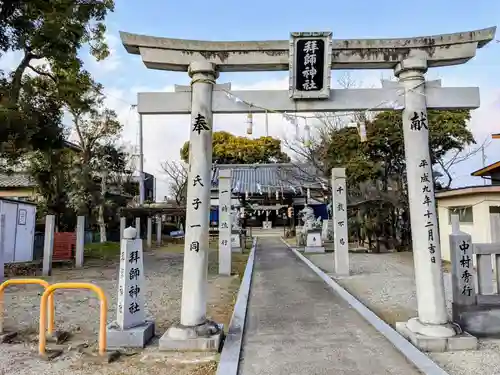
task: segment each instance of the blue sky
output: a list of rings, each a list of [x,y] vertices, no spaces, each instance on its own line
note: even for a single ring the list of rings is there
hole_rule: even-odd
[[[109,104],[117,110],[125,124],[124,139],[133,144],[137,141],[137,117],[130,109],[130,104],[135,103],[137,91],[158,91],[169,90],[173,84],[185,84],[189,82],[187,74],[148,70],[142,63],[140,56],[128,55],[120,43],[118,31],[186,39],[217,40],[254,40],[289,39],[289,31],[333,31],[333,38],[376,38],[409,37],[474,30],[500,24],[500,2],[491,0],[421,0],[417,2],[389,0],[370,1],[366,0],[333,1],[323,0],[300,2],[277,0],[229,1],[215,0],[211,1],[117,0],[115,12],[108,17],[108,37],[112,52],[111,58],[102,63],[89,62],[88,67],[105,86]],[[493,42],[478,52],[476,58],[465,65],[431,70],[428,74],[429,79],[442,78],[444,86],[479,86],[481,90],[482,108],[475,111],[471,127],[479,142],[492,132],[500,132],[500,43]],[[168,194],[166,180],[159,173],[159,162],[178,158],[178,150],[189,134],[187,116],[167,117],[154,116],[144,119],[146,171],[158,175],[158,197]],[[230,82],[240,88],[255,88],[286,89],[287,72],[272,73],[235,73],[222,75],[217,82]],[[481,167],[482,158],[478,155],[454,169],[457,185],[483,183],[468,176],[470,172]],[[216,116],[214,123],[215,130],[225,129],[242,136],[245,131],[244,115]],[[392,77],[392,71],[354,71],[351,77],[366,86],[377,85],[381,76]],[[286,125],[280,117],[270,121],[272,135],[279,137],[287,134]],[[500,140],[492,143],[486,151],[488,162],[500,160]],[[255,136],[263,135],[263,118],[255,118]],[[344,72],[334,71],[332,75],[333,81]]]

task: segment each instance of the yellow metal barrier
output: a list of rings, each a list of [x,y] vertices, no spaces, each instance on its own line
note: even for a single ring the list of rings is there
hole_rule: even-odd
[[[4,311],[4,290],[7,286],[12,285],[21,285],[36,284],[42,286],[46,289],[51,285],[46,281],[41,279],[33,278],[28,279],[9,279],[3,282],[0,286],[0,333],[3,333]],[[48,326],[47,330],[49,334],[53,334],[54,330],[54,302],[53,297],[50,297],[49,302]],[[46,313],[46,311],[43,312]]]
[[[103,356],[106,354],[106,333],[107,311],[107,299],[102,289],[96,285],[89,283],[81,283],[70,282],[66,283],[57,283],[49,286],[42,295],[40,309],[39,354],[43,356],[46,351],[46,337],[45,326],[48,300],[57,289],[85,289],[94,291],[97,295],[100,301],[100,314],[99,337],[99,354]],[[52,313],[55,306],[52,305]]]

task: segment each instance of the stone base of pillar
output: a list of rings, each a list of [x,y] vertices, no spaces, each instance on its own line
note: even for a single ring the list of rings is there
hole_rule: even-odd
[[[425,352],[441,352],[463,350],[477,350],[478,346],[478,342],[477,338],[467,333],[463,332],[456,326],[450,323],[443,325],[434,325],[421,323],[417,318],[413,318],[406,322],[396,322],[396,331],[399,333],[419,349]]]
[[[144,348],[147,343],[154,337],[155,331],[155,326],[153,321],[147,321],[142,325],[123,330],[118,327],[115,322],[107,326],[107,348],[111,349],[128,348]]]
[[[159,342],[159,350],[164,351],[219,351],[224,334],[223,328],[223,324],[218,324],[212,321],[208,321],[198,326],[190,327],[178,325],[170,327],[160,339]]]
[[[325,253],[325,247],[321,246],[306,246],[304,252],[305,253]]]
[[[240,251],[234,250],[240,248],[241,248],[241,238],[239,232],[235,233],[232,233],[231,236],[231,245],[234,253],[235,252],[242,252]]]

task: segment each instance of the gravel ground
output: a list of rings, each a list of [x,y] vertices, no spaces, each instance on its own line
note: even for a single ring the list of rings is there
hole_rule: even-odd
[[[417,316],[417,307],[412,253],[405,252],[402,253],[368,254],[350,253],[350,260],[352,276],[335,279],[343,286],[380,317],[393,326],[396,321],[405,321],[412,317]],[[473,375],[477,373],[490,374],[500,374],[500,340],[494,339],[481,339],[479,350],[475,351],[463,351],[440,353],[427,353],[432,359],[452,375]],[[333,273],[333,253],[308,255],[309,260],[328,273]],[[445,271],[444,278],[448,309],[451,317],[451,275]]]
[[[136,374],[141,373],[171,375],[202,375],[215,373],[217,355],[194,353],[189,354],[173,353],[159,353],[155,342],[180,315],[180,305],[183,253],[169,253],[161,248],[151,253],[145,253],[146,293],[146,313],[153,318],[156,324],[156,337],[146,349],[127,353],[112,364],[104,364],[96,357],[99,308],[99,301],[88,291],[60,291],[55,293],[56,309],[56,329],[72,332],[72,337],[64,346],[64,354],[49,362],[42,360],[37,355],[38,327],[40,291],[38,286],[13,286],[8,288],[5,294],[5,331],[17,330],[20,335],[13,344],[0,344],[0,375],[63,375],[91,375]],[[54,270],[54,275],[46,280],[53,283],[67,281],[93,282],[103,288],[108,298],[108,323],[116,317],[116,297],[118,262],[105,264],[94,264],[81,270],[60,268]],[[235,276],[229,278],[217,276],[217,252],[211,252],[209,259],[209,292],[208,315],[215,320],[227,326],[231,315],[235,296],[239,287],[239,277]]]

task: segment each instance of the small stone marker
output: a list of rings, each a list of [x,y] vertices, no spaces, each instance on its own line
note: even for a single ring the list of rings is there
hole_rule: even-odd
[[[162,244],[162,219],[161,215],[157,215],[156,218],[156,243],[159,248]]]
[[[317,230],[315,231],[311,231],[307,233],[307,237],[306,244],[304,252],[307,253],[324,253],[325,249],[322,242],[321,235],[321,230]]]
[[[241,245],[240,231],[238,229],[237,231],[233,231],[231,234],[231,238],[232,252],[237,252],[241,253],[242,252]]]
[[[55,219],[55,215],[47,215],[46,218],[45,228],[44,247],[43,267],[42,274],[44,276],[51,276],[52,268],[53,249],[54,243]]]
[[[109,348],[132,347],[143,348],[146,344],[154,335],[154,322],[145,320],[144,301],[145,290],[144,281],[143,252],[141,239],[137,238],[137,232],[135,228],[131,227],[125,229],[121,243],[120,263],[117,306],[117,321],[109,325],[107,330],[108,340],[107,344]]]
[[[77,268],[83,267],[84,259],[84,254],[85,232],[85,216],[77,216],[76,237],[75,260],[75,264]]]

